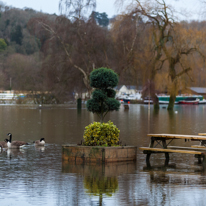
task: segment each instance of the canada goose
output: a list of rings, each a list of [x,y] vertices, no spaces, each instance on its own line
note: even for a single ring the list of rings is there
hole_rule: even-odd
[[[7,148],[7,143],[6,138],[5,140],[0,142],[0,144],[2,147],[3,148]]]
[[[32,143],[35,143],[35,146],[44,146],[45,144],[45,139],[43,138],[39,139],[41,140],[37,140]]]
[[[12,141],[12,135],[13,134],[10,133],[6,134],[10,137],[9,141],[7,138],[6,140],[8,148],[12,149],[16,149],[21,148],[26,145],[28,145],[28,143],[23,141]]]

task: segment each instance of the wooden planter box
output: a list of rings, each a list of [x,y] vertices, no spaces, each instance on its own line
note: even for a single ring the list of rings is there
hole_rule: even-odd
[[[137,147],[135,146],[128,146],[110,147],[90,146],[80,146],[76,145],[69,144],[65,145],[62,145],[62,160],[72,162],[70,161],[82,163],[83,162],[89,162],[100,163],[104,162],[105,163],[110,162],[131,161],[136,161],[137,151]]]

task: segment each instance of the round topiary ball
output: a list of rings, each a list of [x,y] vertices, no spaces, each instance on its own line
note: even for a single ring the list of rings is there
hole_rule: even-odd
[[[90,86],[96,88],[102,89],[105,88],[105,89],[109,87],[113,88],[114,87],[118,84],[118,77],[116,73],[112,70],[107,68],[100,68],[92,71],[90,75]]]

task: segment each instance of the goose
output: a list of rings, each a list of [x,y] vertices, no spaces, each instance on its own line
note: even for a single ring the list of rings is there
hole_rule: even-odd
[[[33,142],[35,145],[36,146],[44,146],[45,144],[45,139],[43,138],[39,139],[41,140],[37,140]]]
[[[7,145],[9,149],[16,149],[21,148],[26,145],[28,145],[28,143],[23,141],[13,141],[12,143],[12,135],[13,134],[9,133],[7,135],[11,138],[9,139],[10,140],[6,139]]]
[[[2,148],[7,148],[7,143],[6,138],[4,141],[0,141],[0,146],[1,144]]]

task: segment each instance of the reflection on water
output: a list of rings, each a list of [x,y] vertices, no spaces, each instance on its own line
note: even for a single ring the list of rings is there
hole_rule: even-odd
[[[13,135],[13,139],[25,141],[31,143],[26,148],[19,150],[4,150],[0,155],[0,199],[1,205],[29,206],[36,205],[54,206],[77,205],[118,205],[122,206],[129,205],[189,205],[205,205],[204,197],[206,193],[206,175],[201,166],[197,164],[197,160],[193,155],[185,154],[170,154],[170,164],[166,167],[160,165],[164,165],[165,158],[163,154],[151,155],[151,168],[146,168],[145,156],[142,151],[138,151],[136,164],[132,162],[128,163],[97,165],[74,165],[70,163],[62,162],[61,145],[67,143],[76,143],[81,142],[85,126],[94,121],[98,121],[98,117],[89,112],[84,108],[80,111],[76,110],[76,105],[51,106],[39,109],[31,105],[23,105],[12,106],[0,105],[0,141],[4,140],[10,131]],[[129,110],[125,111],[122,104],[120,110],[121,111],[108,114],[105,121],[111,120],[120,130],[120,137],[123,143],[140,147],[149,145],[148,130],[152,133],[196,134],[200,132],[206,132],[205,126],[206,118],[206,105],[193,106],[185,105],[175,105],[174,112],[170,113],[160,105],[159,113],[154,113],[152,105],[148,116],[148,105],[130,105]],[[38,148],[34,146],[33,141],[41,138],[45,138],[47,143],[44,147]],[[172,145],[185,146],[190,146],[198,142],[186,142],[178,140]]]
[[[100,196],[102,199],[102,197],[105,193],[107,196],[112,196],[112,194],[116,192],[118,188],[118,182],[117,177],[113,177],[97,176],[86,176],[84,179],[84,187],[86,190],[86,192],[90,194],[96,196]]]
[[[118,178],[121,178],[122,175],[130,174],[135,172],[136,167],[136,163],[131,161],[132,162],[122,162],[116,163],[98,164],[95,163],[91,164],[75,164],[67,162],[63,162],[62,165],[62,170],[64,173],[73,174],[71,173],[77,174],[81,174],[83,177],[84,188],[87,195],[88,194],[92,201],[93,202],[98,202],[99,205],[103,205],[104,201],[110,201],[112,200],[107,198],[109,197],[113,197],[114,195],[118,190]],[[97,196],[98,200],[93,200],[93,196]]]
[[[37,145],[34,146],[36,151],[43,152],[45,151],[45,146],[35,146]]]

